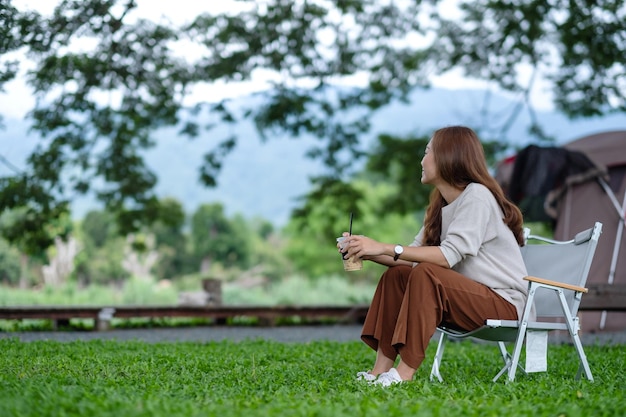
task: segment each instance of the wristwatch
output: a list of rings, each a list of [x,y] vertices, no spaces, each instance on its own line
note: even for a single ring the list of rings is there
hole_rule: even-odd
[[[398,244],[398,245],[395,246],[394,251],[394,261],[397,261],[399,257],[403,252],[404,250],[403,246]]]

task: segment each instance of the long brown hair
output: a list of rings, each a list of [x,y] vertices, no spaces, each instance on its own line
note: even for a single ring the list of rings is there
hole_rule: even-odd
[[[505,196],[500,186],[488,171],[482,145],[476,134],[472,129],[462,126],[451,126],[439,129],[434,133],[430,145],[438,172],[441,179],[456,187],[463,189],[472,182],[481,184],[487,187],[494,196],[504,215],[503,220],[512,232],[520,246],[524,244],[523,231],[523,217],[519,208],[509,201]],[[441,242],[441,210],[447,204],[437,187],[431,193],[429,205],[426,212],[424,228],[424,245],[438,246]]]

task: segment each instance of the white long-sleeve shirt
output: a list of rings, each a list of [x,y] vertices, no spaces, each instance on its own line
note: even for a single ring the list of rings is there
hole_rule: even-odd
[[[470,183],[456,199],[442,209],[442,227],[440,248],[450,267],[465,276],[489,287],[516,307],[519,316],[521,319],[527,296],[527,285],[523,279],[528,274],[521,255],[520,248],[515,237],[503,220],[503,213],[489,189],[479,183]],[[423,228],[415,238],[411,246],[422,246]]]

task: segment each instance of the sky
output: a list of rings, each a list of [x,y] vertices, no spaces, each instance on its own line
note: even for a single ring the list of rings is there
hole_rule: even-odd
[[[136,0],[138,6],[135,10],[135,16],[156,21],[170,21],[175,24],[180,24],[190,20],[199,14],[207,11],[208,2],[195,0]],[[34,107],[35,102],[31,90],[25,82],[24,78],[20,77],[4,85],[4,93],[0,93],[0,113],[4,117],[20,119],[30,110]],[[247,94],[263,89],[266,85],[263,81],[256,80],[252,82],[225,85],[215,84],[198,88],[194,91],[195,95],[206,97],[207,93],[212,97],[230,98]],[[13,4],[19,9],[30,9],[35,10],[42,14],[51,14],[58,1],[52,0],[14,0]],[[235,12],[242,7],[236,0],[210,0],[210,11],[214,13]],[[27,70],[28,65],[22,65],[22,73]],[[195,97],[188,98],[193,101]],[[207,92],[208,87],[211,91]]]
[[[213,13],[234,12],[244,9],[243,5],[235,0],[212,0],[208,1],[188,0],[136,0],[138,5],[135,16],[157,21],[170,21],[175,24],[180,24],[190,20],[201,13],[209,11]],[[197,102],[202,97],[213,97],[217,99],[232,98],[248,94],[265,89],[269,85],[266,81],[275,75],[258,71],[255,78],[251,81],[239,83],[214,83],[196,86],[187,99],[190,104]],[[30,89],[26,84],[23,77],[20,77],[4,85],[4,93],[0,93],[0,113],[6,118],[22,119],[27,112],[33,108],[35,102]],[[453,90],[458,89],[476,88],[480,89],[489,88],[488,83],[478,80],[470,80],[460,75],[460,71],[454,71],[443,76],[433,77],[432,82],[434,86]],[[14,5],[20,9],[33,9],[43,14],[50,14],[58,2],[53,0],[14,0]],[[539,82],[533,90],[531,101],[537,110],[552,110],[550,95],[545,85]],[[442,11],[448,15],[454,16],[458,0],[444,0],[440,7]],[[346,82],[357,85],[365,83],[365,76],[357,76]],[[522,70],[521,77],[525,77],[528,72]],[[28,65],[22,65],[22,71],[26,71]]]

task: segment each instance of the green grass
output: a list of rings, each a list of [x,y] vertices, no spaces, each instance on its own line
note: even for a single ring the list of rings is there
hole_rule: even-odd
[[[449,343],[442,371],[445,383],[429,382],[428,377],[431,362],[427,359],[412,382],[388,388],[375,387],[354,380],[354,374],[371,366],[374,354],[360,342],[341,343],[337,342],[285,343],[257,340],[241,342],[181,343],[152,344],[141,342],[92,341],[88,342],[20,342],[16,339],[0,339],[0,416],[156,416],[334,416],[547,416],[626,416],[624,361],[624,346],[587,346],[587,352],[596,381],[592,383],[573,379],[577,368],[574,350],[570,345],[551,345],[549,351],[549,372],[519,376],[513,384],[491,383],[491,378],[499,368],[500,361],[495,347],[471,342]],[[428,354],[432,357],[434,346],[430,346]]]

